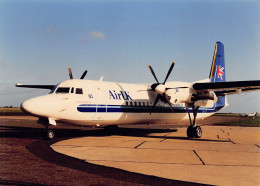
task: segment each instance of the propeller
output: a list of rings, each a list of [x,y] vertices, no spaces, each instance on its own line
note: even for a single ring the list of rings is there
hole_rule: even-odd
[[[80,79],[84,79],[84,78],[86,75],[88,71],[89,70],[85,70]]]
[[[73,78],[72,72],[70,67],[69,65],[68,70],[70,78],[70,79],[74,79]]]
[[[148,65],[149,68],[157,83],[153,83],[155,84],[151,85],[151,89],[157,93],[158,93],[158,94],[152,107],[150,113],[151,114],[154,108],[159,100],[160,98],[162,101],[166,101],[169,105],[173,113],[174,111],[170,102],[166,94],[165,93],[166,89],[167,90],[171,88],[166,88],[165,84],[169,76],[170,75],[175,64],[174,60],[170,67],[167,74],[165,79],[163,83],[159,83],[159,82],[153,69],[151,66],[152,65]]]
[[[68,70],[70,79],[73,79],[72,71],[70,67],[68,67]],[[89,70],[85,70],[80,79],[84,79],[84,78],[86,75],[88,71]]]

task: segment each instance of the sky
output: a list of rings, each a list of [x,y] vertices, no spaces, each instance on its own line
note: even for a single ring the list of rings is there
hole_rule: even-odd
[[[147,65],[151,64],[159,80],[163,81],[172,62],[177,62],[168,81],[182,81],[193,82],[208,78],[214,50],[215,43],[220,40],[225,46],[226,77],[227,81],[256,80],[260,78],[260,1],[255,0],[235,1],[213,0],[209,1],[195,0],[172,1],[168,0],[156,1],[138,0],[113,0],[85,1],[81,0],[69,1],[54,0],[50,1],[34,0],[1,0],[0,5],[0,106],[19,106],[25,100],[48,93],[46,90],[16,88],[15,83],[32,84],[56,84],[70,78],[66,67],[71,66],[74,78],[79,78],[85,69],[89,69],[86,79],[97,80],[104,75],[104,81],[113,81],[129,83],[154,83],[155,81]],[[228,96],[229,106],[222,112],[239,112],[239,113],[260,111],[260,91],[238,95]]]

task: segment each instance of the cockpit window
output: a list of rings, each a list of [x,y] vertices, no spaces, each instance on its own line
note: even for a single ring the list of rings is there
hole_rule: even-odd
[[[83,92],[82,88],[76,88],[76,94],[83,94]]]
[[[69,93],[70,87],[59,87],[56,91],[55,93],[58,94],[62,93],[60,94]]]
[[[60,83],[56,85],[55,85],[49,94],[55,93],[54,92]]]

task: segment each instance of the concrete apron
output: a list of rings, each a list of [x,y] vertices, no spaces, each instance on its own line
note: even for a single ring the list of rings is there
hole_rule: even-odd
[[[51,148],[57,152],[86,161],[90,163],[112,167],[132,172],[155,176],[165,178],[200,183],[218,185],[260,185],[260,128],[246,127],[212,126],[203,126],[203,135],[201,139],[190,139],[186,138],[186,128],[179,128],[177,132],[163,133],[154,133],[150,134],[145,137],[131,136],[118,136],[92,137],[83,137],[61,141],[52,145]]]

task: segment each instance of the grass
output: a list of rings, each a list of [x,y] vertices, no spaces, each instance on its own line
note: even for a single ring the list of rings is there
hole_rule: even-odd
[[[0,112],[2,113],[9,112],[22,112],[20,108],[0,108]]]
[[[13,116],[22,115],[26,115],[26,114],[22,112],[20,108],[0,108],[0,116]]]
[[[260,127],[260,118],[253,118],[255,119],[250,118],[246,118],[246,119],[235,121],[222,122],[218,123],[214,123],[214,125],[218,125],[231,126],[236,126],[251,127]]]

